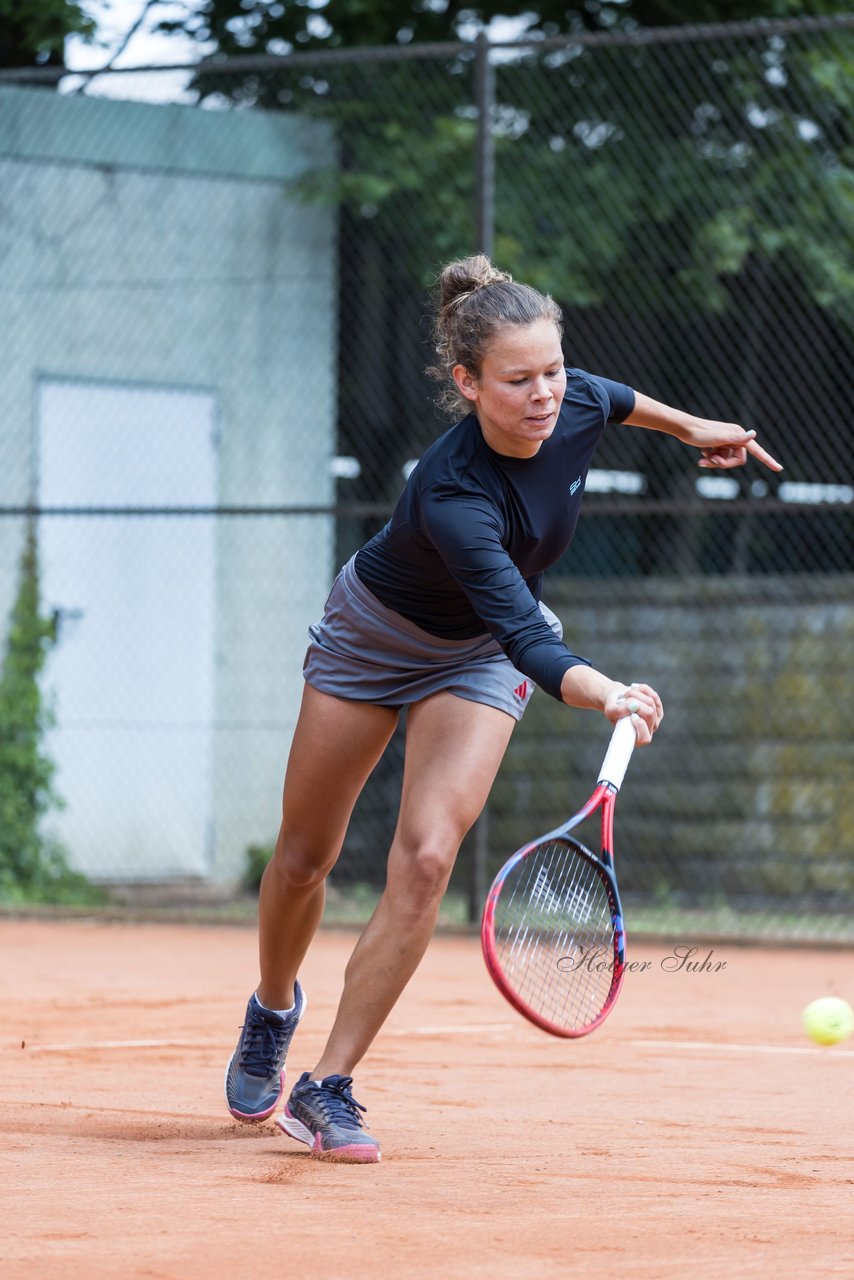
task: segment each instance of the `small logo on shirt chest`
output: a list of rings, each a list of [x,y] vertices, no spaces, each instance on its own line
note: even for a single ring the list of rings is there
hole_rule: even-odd
[[[579,476],[570,484],[569,492],[571,496],[577,491],[581,484],[581,477]]]

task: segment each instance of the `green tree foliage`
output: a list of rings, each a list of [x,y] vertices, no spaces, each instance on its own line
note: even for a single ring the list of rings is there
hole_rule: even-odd
[[[848,248],[854,231],[854,172],[851,152],[854,92],[844,66],[809,45],[775,37],[764,48],[731,41],[673,49],[649,46],[579,56],[572,64],[573,96],[580,113],[567,121],[557,76],[544,76],[541,62],[509,68],[500,77],[503,108],[528,113],[532,147],[516,148],[511,140],[499,139],[499,164],[510,160],[519,176],[536,173],[542,195],[535,220],[524,209],[525,182],[507,183],[497,253],[536,283],[558,289],[567,304],[589,307],[619,296],[641,260],[648,278],[662,282],[659,291],[630,299],[634,311],[641,316],[688,309],[720,314],[730,305],[732,282],[761,263],[772,263],[777,278],[854,324],[854,280]],[[566,173],[572,173],[572,217],[567,217]],[[835,97],[823,86],[832,69],[838,81]]]
[[[514,29],[535,37],[568,35],[566,47],[504,51],[494,60],[495,104],[490,127],[495,149],[494,257],[501,266],[554,294],[566,310],[570,332],[597,333],[593,366],[633,376],[631,360],[653,394],[712,406],[757,426],[757,372],[776,349],[767,335],[786,316],[820,349],[854,330],[854,32],[762,31],[761,20],[818,17],[839,11],[837,0],[733,0],[729,3],[657,0],[539,0]],[[358,46],[402,45],[414,56],[423,41],[464,41],[444,57],[362,62],[282,59],[275,68],[222,73],[210,65],[194,82],[200,96],[328,120],[338,145],[336,169],[306,184],[306,196],[334,204],[339,214],[342,346],[339,384],[342,452],[371,439],[374,458],[362,446],[363,475],[347,492],[354,497],[394,496],[403,459],[417,455],[436,427],[422,418],[410,428],[412,398],[425,396],[420,374],[426,359],[423,292],[441,262],[480,247],[476,242],[474,157],[478,126],[474,37],[496,17],[519,16],[508,0],[469,4],[446,0],[208,0],[193,7],[183,29],[222,55],[339,52]],[[747,37],[720,33],[695,40],[627,40],[648,28],[760,20]],[[662,483],[677,489],[691,459],[681,455]],[[819,460],[822,475],[835,479],[841,463],[830,452]],[[795,429],[785,441],[788,462],[804,449]],[[609,34],[622,39],[572,44],[572,36]],[[572,352],[583,365],[586,355],[573,336]]]
[[[515,18],[520,31],[544,36],[677,25],[741,21],[749,19],[828,14],[840,11],[838,0],[812,0],[807,5],[794,0],[733,0],[729,3],[717,3],[713,0],[592,0],[568,5],[567,0],[543,0],[522,6],[503,0],[469,3],[465,0],[327,0],[324,5],[311,0],[206,0],[189,6],[187,18],[162,23],[162,30],[181,30],[204,42],[214,42],[218,53],[230,55],[265,52],[277,54],[293,50],[336,49],[455,40],[499,18]]]
[[[809,347],[813,358],[854,330],[854,275],[848,246],[854,242],[854,32],[764,32],[760,20],[813,17],[836,13],[838,1],[714,0],[541,0],[502,35],[570,36],[563,49],[504,50],[494,61],[494,258],[502,268],[553,293],[566,309],[573,362],[638,380],[660,398],[703,406],[758,426],[776,390],[758,376],[779,348]],[[339,363],[339,450],[360,454],[363,473],[347,492],[354,498],[394,497],[403,461],[420,453],[438,425],[410,406],[426,403],[424,294],[441,262],[477,249],[475,216],[476,34],[513,7],[504,0],[475,4],[421,0],[208,0],[194,6],[182,28],[216,52],[194,84],[201,98],[299,113],[328,121],[338,150],[334,170],[305,183],[306,197],[335,206],[342,249],[339,309],[346,338]],[[748,37],[720,33],[700,40],[634,40],[645,28],[735,22],[760,19]],[[781,425],[780,450],[821,479],[841,479],[834,450],[807,459],[799,430]],[[279,58],[274,68],[219,73],[216,58],[293,52],[314,54],[311,62]],[[406,59],[352,61],[320,55],[375,45],[409,46]],[[679,493],[692,461],[682,452],[667,472],[655,467],[657,498]],[[442,58],[416,58],[424,41],[461,41]],[[815,400],[823,374],[797,388],[806,407]],[[572,45],[571,35],[619,37]]]
[[[523,57],[501,63],[497,73],[496,161],[518,180],[500,183],[495,257],[512,271],[557,293],[565,305],[587,307],[614,297],[641,252],[662,293],[632,300],[633,309],[651,314],[674,299],[711,313],[724,311],[730,300],[729,282],[759,261],[772,261],[816,302],[852,323],[853,276],[847,248],[854,233],[854,66],[777,36],[762,53],[736,44],[694,44],[680,67],[660,45],[639,45],[629,53],[579,47],[568,58]],[[409,240],[423,284],[438,260],[473,248],[472,59],[463,53],[419,73],[413,63],[383,64],[361,74],[350,66],[308,65],[299,71],[197,78],[199,94],[330,118],[341,142],[341,167],[324,192],[344,204],[358,223],[405,259]],[[178,25],[223,55],[335,50],[360,46],[453,40],[519,11],[505,0],[476,4],[403,0],[205,0]],[[837,0],[735,0],[730,1],[606,0],[567,7],[566,0],[539,0],[517,25],[542,36],[834,13]],[[537,181],[537,213],[532,217],[527,172]],[[820,98],[823,118],[816,128],[810,108]],[[696,198],[714,185],[713,208]],[[423,262],[424,245],[433,246],[430,264]]]
[[[70,870],[60,845],[42,832],[43,817],[60,803],[53,786],[54,765],[44,751],[43,740],[52,719],[38,680],[56,637],[55,620],[41,615],[39,600],[39,574],[35,531],[29,528],[20,564],[19,588],[12,611],[0,677],[0,901],[91,901],[100,897],[82,876]]]
[[[68,0],[0,0],[0,67],[64,66],[64,43],[67,36],[75,33],[87,36],[93,36],[95,24],[82,5]]]

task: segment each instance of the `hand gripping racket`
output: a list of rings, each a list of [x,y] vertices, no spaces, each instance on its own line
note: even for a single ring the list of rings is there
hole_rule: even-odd
[[[636,734],[630,717],[621,718],[615,725],[596,786],[589,799],[568,822],[520,849],[507,861],[492,884],[483,913],[481,936],[485,963],[499,990],[520,1013],[547,1032],[564,1037],[580,1037],[600,1026],[614,1005],[621,987],[625,964],[625,933],[613,861],[613,824],[615,801],[635,745]],[[569,833],[597,811],[601,809],[601,850],[598,857]]]

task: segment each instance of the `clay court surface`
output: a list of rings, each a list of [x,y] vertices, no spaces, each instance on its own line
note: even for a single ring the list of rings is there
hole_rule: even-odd
[[[616,1011],[600,1030],[579,1043],[556,1040],[523,1023],[491,986],[475,938],[439,936],[356,1079],[355,1093],[384,1149],[377,1166],[326,1165],[271,1126],[238,1126],[223,1109],[222,1077],[255,976],[255,934],[250,928],[1,921],[3,1223],[0,1270],[5,1278],[358,1277],[761,1277],[854,1276],[854,1047],[815,1048],[800,1033],[800,1009],[817,994],[853,995],[854,954],[714,947],[720,972],[664,972],[669,945],[634,945],[630,959],[651,961],[647,971],[629,975]],[[290,1053],[290,1077],[314,1063],[330,1020],[354,934],[326,932],[319,937],[302,976],[311,1005]]]

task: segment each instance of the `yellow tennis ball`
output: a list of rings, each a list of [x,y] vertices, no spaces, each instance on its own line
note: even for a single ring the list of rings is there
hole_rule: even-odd
[[[854,1031],[854,1011],[846,1001],[837,997],[824,997],[812,1001],[805,1009],[802,1016],[803,1025],[807,1035],[817,1043],[823,1045],[832,1045],[847,1039]]]

